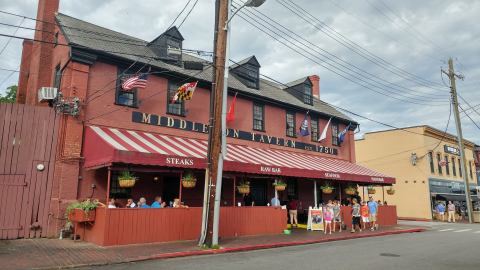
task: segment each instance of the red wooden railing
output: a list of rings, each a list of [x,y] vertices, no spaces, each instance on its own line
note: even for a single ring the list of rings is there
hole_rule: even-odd
[[[96,219],[94,223],[84,225],[79,231],[83,236],[84,240],[104,246],[173,241],[198,239],[200,233],[202,208],[194,207],[179,209],[175,208],[153,209],[113,209],[97,208]],[[286,228],[287,220],[286,210],[272,207],[221,207],[220,237],[231,237],[247,235],[272,234],[279,234]]]
[[[396,206],[392,206],[388,205],[389,206],[379,206],[378,211],[377,219],[377,223],[381,226],[387,226],[396,225],[397,223],[397,217]],[[342,206],[342,213],[345,225],[346,223],[348,227],[351,227],[352,218],[351,213],[351,209],[353,209],[349,206]]]

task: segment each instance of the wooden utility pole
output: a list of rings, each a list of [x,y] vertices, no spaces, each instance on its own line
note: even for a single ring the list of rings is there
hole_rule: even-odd
[[[456,88],[456,78],[463,79],[463,76],[455,74],[453,64],[452,58],[450,58],[448,62],[449,66],[448,72],[441,70],[450,78],[450,87],[451,91],[452,104],[454,112],[457,134],[458,145],[460,150],[461,160],[461,169],[460,167],[465,184],[464,183],[469,223],[472,223],[472,206],[470,194],[470,186],[468,181],[468,177],[466,167],[466,160],[464,148],[462,131],[460,118],[459,114],[457,93]]]
[[[213,236],[214,210],[216,189],[217,185],[217,177],[218,173],[223,173],[218,171],[219,155],[220,157],[222,143],[221,139],[222,131],[222,123],[221,119],[222,115],[222,104],[223,98],[225,61],[227,45],[227,32],[225,28],[225,23],[228,19],[228,15],[229,1],[225,0],[216,0],[216,4],[218,8],[218,12],[216,12],[216,22],[214,36],[215,34],[214,41],[215,53],[213,61],[214,61],[214,92],[210,94],[214,95],[213,102],[213,115],[209,149],[210,153],[210,159],[208,171],[209,173],[208,178],[210,181],[210,186],[208,210],[208,217],[206,237],[206,243],[208,246],[212,246]]]

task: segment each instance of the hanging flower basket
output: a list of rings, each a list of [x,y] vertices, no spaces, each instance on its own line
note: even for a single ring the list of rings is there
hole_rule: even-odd
[[[129,188],[133,187],[138,179],[132,173],[128,171],[122,171],[118,177],[119,185],[122,188]]]
[[[388,190],[387,188],[387,194],[390,195],[394,195],[395,194],[395,190],[393,188],[389,188]]]
[[[185,174],[182,179],[182,186],[185,188],[194,188],[196,185],[197,179],[195,177],[193,173],[189,172]]]
[[[277,180],[277,181],[273,183],[273,185],[275,188],[275,190],[280,191],[284,191],[286,188],[287,184],[282,180]]]
[[[323,186],[320,187],[323,193],[325,194],[329,194],[333,193],[334,188],[331,184],[330,182],[325,182]]]
[[[370,187],[367,187],[368,194],[375,194],[376,193],[376,189],[372,186],[368,186]]]
[[[241,183],[237,186],[238,193],[239,192],[241,194],[249,194],[250,192],[250,187],[249,182],[243,182]]]
[[[352,185],[353,186],[347,186],[344,190],[345,194],[348,195],[355,195],[357,191],[357,188],[356,187]]]

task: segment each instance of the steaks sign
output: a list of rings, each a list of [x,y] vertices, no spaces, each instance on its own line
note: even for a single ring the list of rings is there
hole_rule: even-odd
[[[314,152],[318,152],[333,155],[338,155],[338,149],[315,144],[311,144],[267,135],[233,129],[227,129],[227,137],[274,145],[277,145],[292,148],[305,150]],[[132,114],[132,122],[159,126],[172,128],[201,133],[208,133],[208,124],[200,123],[175,118],[139,112],[134,111]]]

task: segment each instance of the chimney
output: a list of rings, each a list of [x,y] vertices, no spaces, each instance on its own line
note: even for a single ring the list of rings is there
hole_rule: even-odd
[[[28,40],[24,40],[23,43],[22,55],[21,60],[18,86],[16,102],[21,104],[25,104],[26,100],[27,91],[29,76],[31,58],[30,58],[32,51],[33,42]]]
[[[40,87],[45,87],[52,86],[53,78],[53,73],[52,61],[54,45],[52,44],[37,42],[33,42],[30,57],[30,74],[26,96],[26,104],[37,104],[37,92]],[[55,15],[58,11],[59,7],[59,0],[39,0],[38,4],[36,29],[41,31],[35,31],[34,39],[51,43],[54,42],[54,35],[51,33],[55,31]]]
[[[320,99],[320,79],[318,75],[313,75],[309,76],[309,78],[312,83],[312,92],[313,96],[319,99]]]

